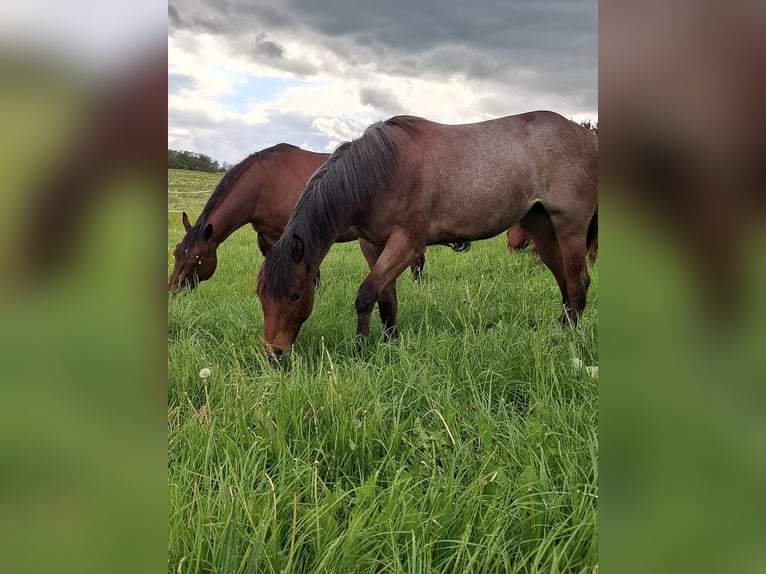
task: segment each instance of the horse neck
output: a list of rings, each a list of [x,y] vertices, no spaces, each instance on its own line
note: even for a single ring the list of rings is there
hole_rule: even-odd
[[[299,150],[288,154],[280,154],[260,160],[253,164],[230,184],[230,188],[218,206],[214,208],[207,220],[214,222],[214,231],[217,223],[220,230],[214,232],[214,236],[220,236],[219,243],[237,229],[249,223],[258,231],[277,238],[281,235],[303,190],[305,183],[311,175],[330,156],[326,154],[316,154]]]
[[[256,198],[258,186],[246,177],[247,173],[230,184],[230,188],[225,195],[213,209],[206,219],[205,226],[210,222],[213,226],[213,241],[217,244],[221,243],[237,230],[249,223],[256,224],[258,202]]]
[[[322,234],[301,232],[302,229],[312,229],[311,218],[301,214],[300,220],[289,223],[284,233],[287,237],[288,232],[297,233],[302,236],[306,245],[307,252],[307,256],[316,266],[317,271],[320,264],[326,256],[331,248],[349,229],[352,226],[357,214],[349,212],[340,217],[336,226]],[[346,238],[343,240],[347,241],[350,239]]]

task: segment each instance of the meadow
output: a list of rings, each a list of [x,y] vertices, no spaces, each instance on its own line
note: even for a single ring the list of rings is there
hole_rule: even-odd
[[[576,331],[560,327],[560,296],[552,274],[530,253],[508,254],[503,236],[474,244],[468,253],[457,254],[445,247],[429,247],[422,283],[413,282],[407,270],[398,280],[400,339],[385,343],[379,318],[373,314],[370,342],[361,353],[356,351],[354,297],[367,267],[356,243],[335,245],[324,262],[313,314],[304,325],[289,359],[275,367],[261,355],[262,314],[253,283],[262,259],[250,226],[239,230],[219,247],[217,273],[193,291],[168,299],[168,572],[486,573],[497,572],[597,572],[598,555],[598,383],[572,362],[574,356],[588,365],[598,365],[598,265],[592,269],[588,305]],[[173,265],[172,249],[183,234],[179,210],[186,210],[194,222],[209,194],[168,193],[168,273]],[[169,170],[169,192],[212,190],[221,175]],[[206,380],[198,376],[205,366],[212,372]]]

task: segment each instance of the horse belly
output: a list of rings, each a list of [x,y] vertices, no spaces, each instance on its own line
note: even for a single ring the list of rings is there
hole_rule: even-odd
[[[447,241],[485,239],[500,234],[517,222],[528,212],[533,202],[522,189],[509,189],[507,182],[494,182],[490,184],[471,188],[466,186],[451,190],[443,189],[432,210],[428,237],[429,244]]]

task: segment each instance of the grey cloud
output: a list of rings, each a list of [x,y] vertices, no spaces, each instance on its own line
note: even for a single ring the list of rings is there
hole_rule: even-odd
[[[316,66],[307,60],[290,57],[281,44],[271,39],[264,33],[260,32],[255,37],[254,43],[252,45],[251,54],[259,61],[277,69],[290,72],[299,76],[307,76],[318,72]]]
[[[590,35],[595,54],[597,18],[597,5],[595,1],[525,1],[445,2],[441,0],[422,0],[415,3],[408,0],[374,1],[356,2],[353,10],[348,10],[340,0],[326,0],[319,11],[310,0],[296,0],[288,5],[305,27],[329,39],[339,39],[334,50],[339,56],[352,57],[359,61],[390,64],[403,57],[419,59],[440,47],[456,47],[481,52],[498,61],[511,62],[516,65],[539,66],[558,58],[569,57],[575,50],[573,45],[577,38]],[[453,60],[442,59],[429,62],[429,69],[452,71],[456,64]],[[588,65],[594,71],[596,63],[594,59]]]
[[[278,68],[286,71],[291,72],[299,76],[309,76],[316,73],[318,70],[316,66],[308,61],[297,59],[281,59]]]
[[[293,25],[293,20],[284,10],[285,3],[277,3],[277,7],[270,3],[265,3],[261,4],[255,3],[239,3],[232,6],[231,11],[232,16],[236,18],[243,17],[252,17],[263,26],[268,27],[283,28],[287,28]]]
[[[187,29],[199,32],[204,32],[214,34],[221,34],[227,32],[230,28],[230,21],[226,12],[225,8],[211,9],[200,3],[195,6],[195,2],[183,2],[183,15],[177,6],[178,2],[168,4],[168,24],[169,30],[173,31]]]
[[[359,94],[360,102],[365,105],[369,105],[389,115],[396,115],[404,112],[404,108],[397,96],[388,90],[371,86],[365,86],[360,89]]]
[[[284,49],[282,45],[278,43],[268,39],[264,33],[258,33],[255,38],[253,52],[255,54],[264,56],[268,58],[275,59],[282,58],[284,54]]]
[[[227,28],[226,22],[222,19],[216,16],[202,15],[195,15],[192,19],[192,28],[196,30],[213,34],[220,34],[225,32]]]
[[[222,19],[226,32],[234,35],[259,28],[294,36],[309,35],[346,61],[379,65],[382,69],[398,67],[402,72],[413,67],[397,65],[404,59],[417,62],[439,48],[452,48],[481,52],[499,64],[454,61],[443,58],[428,61],[428,70],[452,73],[462,62],[461,73],[489,74],[505,65],[552,66],[558,69],[576,64],[583,73],[583,81],[595,82],[596,58],[597,4],[595,0],[564,0],[522,1],[502,0],[466,1],[422,0],[413,3],[409,0],[357,0],[351,10],[345,0],[324,0],[319,9],[313,0],[294,0],[281,3],[276,8],[271,0],[196,0],[189,3],[189,12],[210,23],[213,14]]]
[[[178,11],[172,4],[168,4],[168,24],[170,29],[182,28],[184,24],[180,17]]]

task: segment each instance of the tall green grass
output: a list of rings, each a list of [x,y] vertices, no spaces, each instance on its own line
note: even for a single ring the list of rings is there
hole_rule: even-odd
[[[357,244],[335,245],[322,266],[322,281],[311,318],[305,323],[289,360],[275,368],[261,354],[262,315],[252,284],[262,260],[252,230],[245,227],[220,246],[216,275],[192,292],[168,300],[168,376],[169,572],[592,572],[597,562],[597,382],[571,364],[574,355],[589,365],[597,364],[598,269],[592,269],[588,308],[576,331],[560,328],[560,297],[551,273],[530,254],[507,254],[503,237],[477,243],[464,255],[439,247],[429,248],[423,281],[415,284],[406,271],[398,280],[400,339],[385,343],[379,319],[373,318],[369,345],[359,354],[354,349],[356,291],[367,270]],[[182,234],[179,214],[169,212],[169,253]],[[197,375],[204,366],[213,372],[205,381]]]

